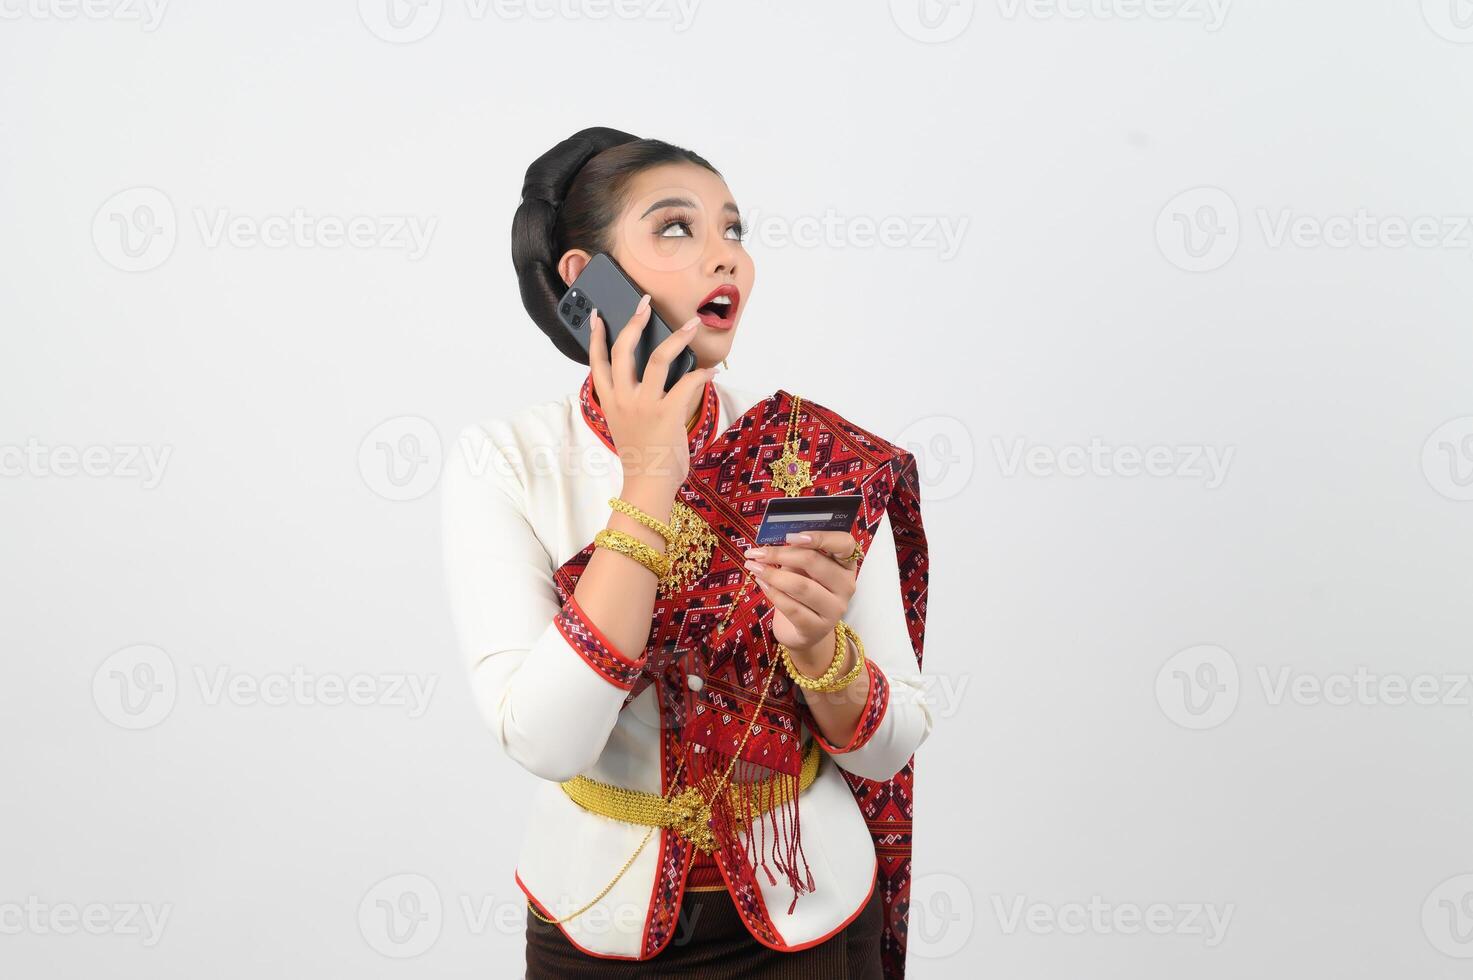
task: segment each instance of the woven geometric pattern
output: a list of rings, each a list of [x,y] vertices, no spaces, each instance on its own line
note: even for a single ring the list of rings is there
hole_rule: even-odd
[[[760,717],[754,710],[777,650],[771,636],[772,606],[754,584],[748,587],[736,612],[730,611],[745,578],[743,550],[751,546],[767,500],[785,495],[772,485],[771,462],[781,456],[794,396],[782,389],[751,407],[720,434],[711,431],[714,408],[707,402],[691,438],[693,458],[678,497],[708,523],[717,539],[706,573],[675,594],[656,599],[642,668],[630,680],[626,706],[649,685],[656,685],[662,732],[662,791],[669,791],[686,773],[677,771],[685,752],[725,761],[748,733],[738,759],[741,771],[797,776],[800,765],[800,730],[806,711],[784,669],[778,665]],[[929,559],[920,509],[918,470],[912,454],[804,398],[797,417],[799,455],[810,462],[813,484],[802,496],[857,494],[863,498],[852,533],[866,553],[882,516],[888,515],[900,574],[902,607],[918,669],[923,651]],[[882,952],[887,980],[904,977],[914,812],[914,757],[891,780],[872,781],[840,769],[868,825],[879,861],[879,888],[885,913]],[[641,959],[658,953],[672,938],[692,848],[678,833],[662,829],[659,867]],[[735,905],[752,934],[772,946],[782,946],[756,882],[759,870],[741,847],[721,847],[714,854],[731,883]],[[884,718],[889,686],[877,668],[871,670],[872,693],[853,745],[866,742]],[[553,583],[565,603],[593,552],[591,543],[556,571]],[[612,446],[603,417],[589,396],[591,374],[582,401],[589,424]],[[695,692],[686,683],[687,673],[703,680]]]
[[[616,686],[630,690],[644,665],[627,660],[612,647],[589,621],[573,596],[569,595],[553,622],[572,648],[596,671]]]

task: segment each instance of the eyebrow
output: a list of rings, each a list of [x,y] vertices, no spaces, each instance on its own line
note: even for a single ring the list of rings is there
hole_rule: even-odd
[[[652,212],[664,207],[679,206],[695,209],[695,204],[687,198],[681,197],[667,197],[655,202],[641,214],[640,218],[647,216]],[[723,204],[722,211],[740,217],[740,213],[734,202],[728,201]]]

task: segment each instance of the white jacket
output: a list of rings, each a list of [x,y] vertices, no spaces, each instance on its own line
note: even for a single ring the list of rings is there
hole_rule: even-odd
[[[514,879],[542,908],[560,917],[582,906],[604,888],[643,841],[650,828],[589,813],[570,800],[557,784],[579,773],[627,788],[659,793],[661,738],[653,684],[624,708],[627,690],[592,668],[553,621],[561,609],[552,574],[591,542],[611,514],[607,502],[623,484],[619,459],[592,428],[575,391],[562,399],[545,401],[464,429],[448,453],[441,491],[446,575],[459,642],[479,710],[505,753],[540,779]],[[840,930],[865,907],[876,879],[875,847],[852,792],[835,766],[880,782],[894,775],[926,739],[932,727],[903,613],[895,547],[887,516],[880,523],[861,570],[845,620],[863,638],[869,665],[889,678],[883,716],[863,745],[834,746],[804,726],[804,747],[814,736],[828,753],[817,780],[801,797],[804,854],[817,887],[786,913],[793,894],[780,875],[776,886],[757,875],[779,949],[795,950],[820,943]],[[671,937],[646,935],[656,884],[661,830],[656,831],[630,867],[595,907],[559,927],[586,953],[612,958],[647,959]],[[702,402],[719,412],[712,432],[718,434],[763,397],[710,380],[716,397]]]

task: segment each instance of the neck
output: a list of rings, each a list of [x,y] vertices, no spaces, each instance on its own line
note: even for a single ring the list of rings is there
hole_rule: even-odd
[[[688,406],[688,411],[686,427],[689,430],[693,429],[698,418],[704,397],[704,385],[695,389],[693,403]]]

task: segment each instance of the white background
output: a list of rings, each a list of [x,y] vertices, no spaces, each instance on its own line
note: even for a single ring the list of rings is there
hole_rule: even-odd
[[[0,636],[0,972],[13,977],[519,977],[525,912],[511,874],[532,778],[504,757],[477,718],[455,649],[441,574],[434,438],[576,388],[585,370],[557,354],[520,307],[507,242],[527,163],[577,128],[602,124],[692,147],[721,170],[752,225],[757,284],[731,359],[730,384],[801,392],[918,453],[933,562],[926,651],[939,723],[919,757],[911,976],[1025,978],[1466,977],[1473,940],[1473,788],[1468,771],[1473,510],[1472,184],[1473,9],[1463,0],[916,2],[634,4],[628,8],[443,0],[387,17],[387,1],[170,3],[161,13],[120,1],[0,0]],[[315,232],[281,247],[209,234],[222,216],[254,229],[299,209]],[[216,683],[270,684],[298,669],[312,682],[278,704]],[[364,246],[332,245],[330,224],[361,216],[390,236]],[[369,705],[319,703],[334,681],[372,685]],[[396,216],[433,229],[419,253],[391,234]],[[394,678],[433,686],[418,709]],[[1137,471],[1130,450],[1158,454],[1156,474]],[[867,228],[888,219],[899,233],[876,245]],[[1221,935],[1193,905],[1232,915]],[[142,907],[169,917],[150,938]],[[1435,704],[1396,696],[1423,683]],[[1435,230],[1406,245],[1415,218]],[[1164,914],[1161,935],[1134,924]]]

